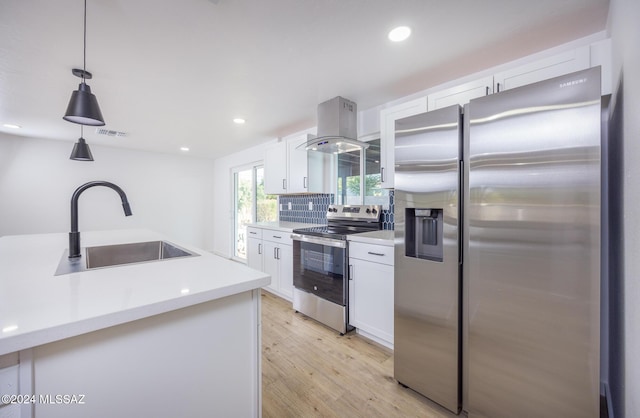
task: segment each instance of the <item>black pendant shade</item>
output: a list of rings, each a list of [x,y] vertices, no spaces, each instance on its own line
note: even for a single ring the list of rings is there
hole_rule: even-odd
[[[83,137],[80,137],[78,141],[74,146],[70,158],[71,160],[84,161],[94,161],[92,154],[88,145]]]
[[[95,95],[91,93],[90,86],[85,83],[83,78],[83,82],[79,84],[78,90],[73,91],[64,117],[62,119],[78,124],[94,126],[104,126],[105,123]]]

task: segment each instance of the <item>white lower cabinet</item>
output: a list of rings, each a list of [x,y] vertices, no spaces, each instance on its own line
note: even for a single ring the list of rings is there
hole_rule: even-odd
[[[271,275],[271,284],[265,288],[271,292],[288,300],[292,300],[293,296],[293,256],[292,241],[290,237],[290,233],[281,231],[264,229],[262,232],[261,246],[258,248],[261,253],[252,255],[251,247],[249,253],[248,262],[249,266],[254,268],[254,260],[262,258],[262,268],[261,270]],[[255,261],[256,266],[259,261]]]
[[[262,237],[262,229],[251,227],[246,228],[248,232],[247,249],[247,265],[252,268],[263,272],[263,263],[264,247]]]
[[[350,242],[349,247],[349,312],[350,324],[357,328],[357,332],[388,347],[393,348],[394,318],[394,280],[393,247],[355,242]]]

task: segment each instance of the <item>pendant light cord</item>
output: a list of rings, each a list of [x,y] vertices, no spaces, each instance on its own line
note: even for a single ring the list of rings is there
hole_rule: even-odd
[[[87,9],[87,0],[84,0],[84,20],[83,25],[84,23],[83,31],[84,35],[83,44],[83,70],[82,79],[83,83],[85,82],[86,64],[86,41],[87,33],[86,29]]]

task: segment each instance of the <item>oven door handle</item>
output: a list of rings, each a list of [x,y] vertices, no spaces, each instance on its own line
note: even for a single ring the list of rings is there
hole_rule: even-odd
[[[326,239],[318,237],[311,236],[300,234],[294,233],[290,235],[292,240],[306,242],[322,245],[333,247],[342,248],[346,248],[347,244],[345,240],[338,240]]]

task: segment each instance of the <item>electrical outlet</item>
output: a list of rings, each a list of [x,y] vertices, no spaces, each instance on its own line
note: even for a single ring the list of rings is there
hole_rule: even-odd
[[[313,210],[313,202],[310,201],[308,204],[308,208],[310,211]]]
[[[288,202],[288,210],[292,210],[292,203],[290,202]]]

